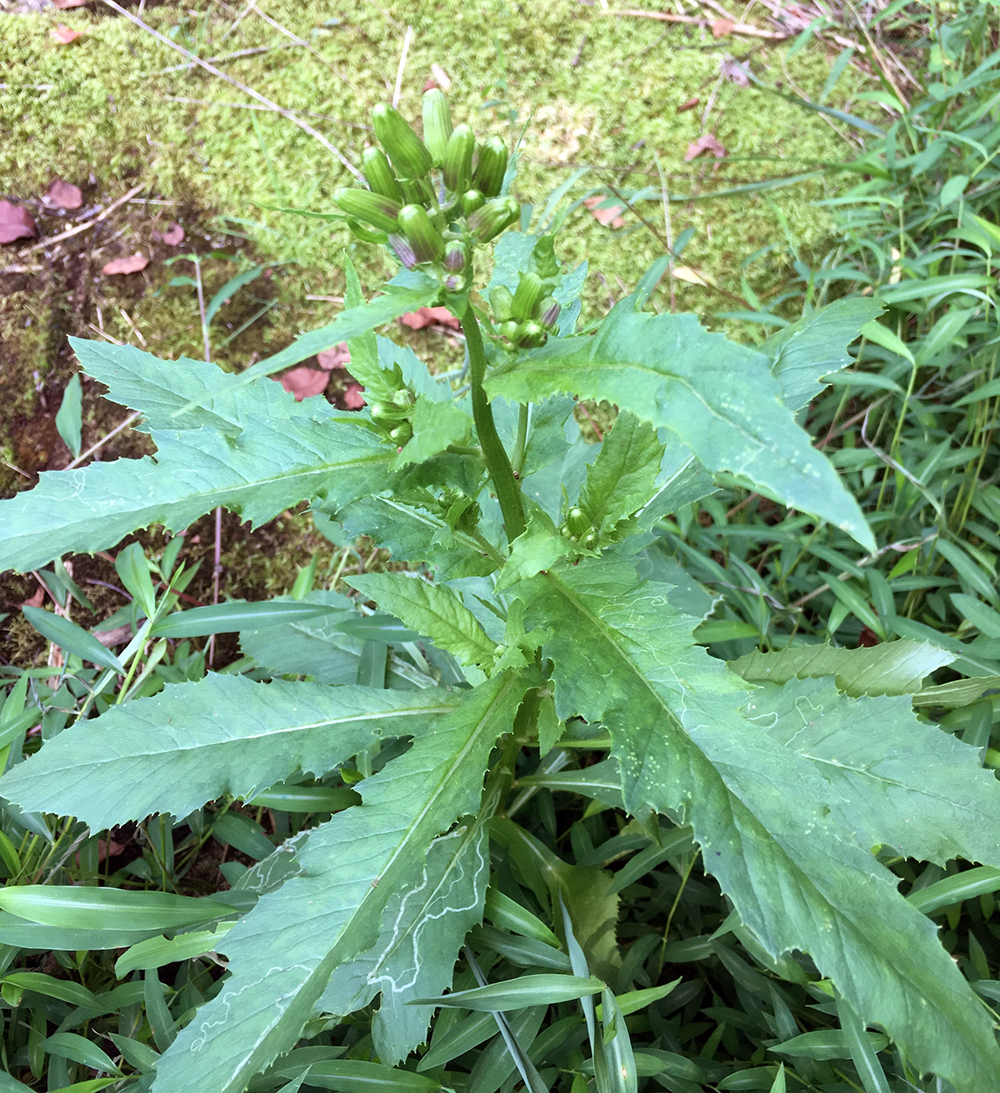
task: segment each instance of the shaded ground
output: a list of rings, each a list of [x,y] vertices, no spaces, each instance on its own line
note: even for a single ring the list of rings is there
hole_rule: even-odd
[[[11,0],[0,0],[0,52],[6,63],[0,82],[0,198],[19,202],[34,216],[42,239],[0,247],[0,497],[30,485],[39,471],[65,468],[71,456],[55,430],[55,415],[75,365],[67,335],[127,342],[163,358],[205,355],[197,298],[189,280],[199,258],[206,300],[236,274],[257,264],[265,270],[222,308],[211,329],[213,360],[236,369],[285,346],[297,331],[327,322],[339,305],[342,232],[280,209],[329,210],[331,190],[351,178],[330,152],[285,119],[255,105],[246,92],[204,72],[98,1],[79,8],[2,18]],[[179,6],[134,0],[126,5],[188,53],[205,58],[280,105],[291,105],[354,163],[371,137],[365,124],[371,106],[392,96],[407,26],[414,28],[401,79],[401,110],[416,117],[424,84],[443,67],[456,115],[513,143],[523,135],[516,195],[541,210],[555,188],[586,167],[570,194],[578,199],[602,183],[627,192],[664,182],[674,195],[697,195],[847,155],[850,149],[824,120],[732,78],[734,57],[771,83],[819,90],[841,46],[818,39],[790,60],[760,39],[712,34],[708,29],[607,16],[599,5],[560,0],[527,13],[503,2],[396,3],[388,11],[360,1],[331,8],[320,0],[263,0],[252,15],[206,0]],[[643,216],[603,225],[586,207],[569,207],[561,254],[570,262],[590,260],[589,310],[599,313],[630,289],[667,244],[693,231],[682,261],[738,293],[742,261],[765,247],[748,273],[758,292],[771,290],[789,266],[785,247],[765,248],[784,236],[808,252],[824,246],[831,222],[810,203],[823,189],[816,181],[798,189],[721,201],[650,201]],[[224,526],[223,594],[252,598],[287,590],[299,565],[331,547],[303,522],[282,518],[250,537],[229,517]],[[83,449],[98,442],[128,415],[100,398],[99,386],[84,378]],[[732,306],[731,298],[678,279],[668,288],[677,307],[706,312]],[[80,186],[85,204],[71,213],[45,207],[41,197],[56,177]],[[136,457],[150,451],[145,436],[124,428],[94,458]],[[456,350],[438,333],[400,331],[426,359],[452,360]],[[8,576],[0,582],[0,611],[10,611],[38,590],[33,578]],[[212,553],[214,530],[208,517],[190,530],[183,560]],[[76,558],[77,580],[117,583],[110,560]],[[865,84],[861,71],[848,65],[836,86],[836,105],[845,107]],[[150,259],[144,270],[122,276],[101,273],[108,261],[139,253]],[[0,642],[0,656],[23,663],[30,637],[17,628]],[[692,143],[710,136],[730,157],[721,167],[712,154],[687,161]],[[364,283],[374,286],[384,272],[376,255],[356,253]],[[99,584],[87,586],[99,611],[120,607],[121,597]],[[189,591],[199,602],[211,602],[211,558]],[[69,46],[51,37],[59,23],[81,33]],[[184,241],[173,246],[162,238],[174,223],[184,228]],[[327,397],[342,396],[349,377],[337,372]],[[154,552],[164,541],[155,531],[142,539]]]

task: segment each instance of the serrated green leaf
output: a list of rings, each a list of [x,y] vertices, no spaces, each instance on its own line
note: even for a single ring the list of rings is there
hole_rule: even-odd
[[[236,436],[253,417],[260,416],[272,421],[303,415],[292,394],[277,383],[248,387],[239,385],[237,376],[205,362],[182,357],[177,360],[165,361],[132,346],[70,338],[70,342],[85,372],[109,388],[106,397],[112,401],[142,413],[142,422],[135,427],[145,431],[167,430],[173,432],[207,427],[226,436]],[[207,396],[211,389],[215,395],[185,414],[174,416],[194,396]]]
[[[916,720],[907,697],[842,697],[828,680],[794,680],[781,687],[768,686],[752,694],[747,717],[771,737],[809,761],[833,789],[821,798],[839,820],[840,829],[853,831],[860,846],[890,845],[906,856],[943,865],[953,857],[1000,867],[1000,786],[992,773],[982,768],[978,750],[931,724]]]
[[[694,316],[637,312],[629,298],[614,306],[594,338],[559,339],[523,360],[495,370],[487,381],[487,391],[522,402],[566,391],[588,398],[604,399],[657,426],[672,429],[710,471],[737,473],[790,506],[821,517],[855,537],[869,551],[876,543],[858,506],[826,459],[814,450],[782,401],[782,390],[770,372],[767,357],[702,329]]]
[[[579,504],[600,534],[610,532],[618,522],[631,516],[645,507],[656,494],[663,448],[653,428],[628,412],[621,412],[602,442],[596,460],[588,467],[586,479],[580,493]]]
[[[39,608],[24,606],[22,610],[24,616],[36,631],[68,653],[76,655],[101,667],[105,667],[124,675],[126,670],[119,658],[88,632],[67,618]]]
[[[511,543],[510,554],[497,580],[496,589],[502,591],[553,566],[562,560],[581,551],[581,547],[576,543],[558,534],[548,517],[537,510],[530,512],[527,529]]]
[[[358,785],[365,803],[341,813],[313,831],[296,856],[299,873],[268,894],[230,932],[224,944],[231,972],[218,995],[198,1011],[157,1065],[153,1093],[240,1093],[249,1079],[295,1043],[334,969],[369,949],[377,940],[383,910],[393,895],[418,879],[430,839],[448,828],[458,816],[478,812],[487,758],[498,736],[510,729],[526,685],[509,673],[464,694],[460,705],[430,730],[417,735],[410,750]],[[218,1036],[219,1022],[225,1022],[226,1036]]]
[[[896,892],[896,881],[842,828],[842,816],[849,813],[858,827],[870,820],[863,799],[853,811],[845,800],[836,819],[826,813],[831,787],[815,765],[789,747],[776,748],[770,735],[739,716],[747,697],[744,685],[704,651],[691,647],[690,621],[676,615],[657,585],[631,586],[603,560],[533,581],[529,609],[553,626],[553,637],[542,649],[553,661],[559,714],[607,724],[622,774],[626,807],[634,811],[647,804],[692,825],[707,869],[717,877],[745,923],[772,957],[794,949],[809,953],[822,973],[833,980],[863,1020],[884,1026],[917,1070],[937,1072],[960,1088],[987,1088],[1000,1065],[1000,1055],[988,1020],[970,1001],[970,988],[927,924]]]
[[[431,844],[417,884],[393,895],[384,912],[381,933],[375,945],[357,960],[334,971],[317,1007],[318,1011],[340,1015],[360,1010],[381,992],[381,1003],[372,1023],[372,1033],[379,1060],[393,1067],[425,1040],[433,1008],[408,1005],[411,999],[449,987],[457,954],[470,928],[481,920],[484,897],[489,875],[488,830],[492,809],[478,821],[439,838]]]
[[[487,576],[497,568],[497,563],[484,552],[480,544],[461,531],[451,529],[441,516],[391,497],[375,495],[347,504],[336,513],[349,536],[364,534],[389,551],[395,560],[427,563],[441,580],[470,576]]]
[[[794,678],[817,678],[834,675],[838,689],[851,696],[916,694],[926,676],[955,659],[955,655],[924,642],[901,639],[872,646],[850,649],[835,647],[828,644],[788,647],[778,652],[766,653],[756,650],[727,664],[731,670],[749,682],[783,684]]]
[[[412,412],[412,423],[413,435],[393,462],[392,469],[397,470],[413,463],[420,463],[445,450],[452,444],[462,444],[467,442],[471,429],[472,419],[456,402],[433,401],[423,397],[418,397]]]
[[[522,1009],[530,1006],[547,1005],[580,999],[600,992],[605,987],[600,979],[553,973],[522,976],[501,982],[435,997],[414,999],[412,1004],[452,1007],[475,1011],[512,1010]]]
[[[406,287],[391,284],[387,285],[384,294],[361,306],[345,310],[331,323],[298,336],[292,344],[280,352],[262,360],[238,375],[232,384],[218,383],[209,387],[208,391],[188,401],[177,413],[183,414],[207,405],[209,401],[226,390],[231,390],[295,365],[344,341],[352,340],[407,313],[431,304],[440,292],[440,286],[436,280],[428,276],[417,276],[413,285]]]
[[[771,371],[781,386],[785,403],[792,412],[799,411],[822,392],[823,378],[839,371],[853,362],[846,348],[859,337],[865,324],[875,319],[883,310],[882,303],[870,297],[853,296],[837,301],[806,316],[786,327],[766,341],[761,349],[771,358]]]
[[[75,815],[96,830],[159,812],[182,816],[225,794],[244,798],[299,769],[320,775],[375,742],[380,736],[409,735],[454,708],[455,699],[442,691],[387,691],[348,686],[333,688],[314,683],[255,683],[240,676],[210,675],[200,681],[167,686],[161,694],[113,707],[99,718],[79,723],[46,743],[37,755],[13,768],[0,782],[0,792],[17,803],[32,802],[24,807]],[[169,780],[161,776],[166,762],[172,774]]]
[[[356,415],[343,414],[335,418],[274,421],[254,417],[237,437],[227,437],[207,428],[177,432],[157,431],[152,434],[158,449],[156,458],[123,459],[72,470],[42,473],[38,486],[0,503],[0,567],[29,571],[64,553],[92,551],[113,545],[138,528],[157,522],[175,531],[221,504],[257,525],[304,499],[324,498],[344,504],[383,485],[387,466],[396,453]]]
[[[496,645],[486,634],[473,614],[450,587],[432,584],[415,575],[388,572],[346,578],[347,583],[373,600],[384,610],[399,618],[406,626],[433,640],[438,647],[451,653],[464,665],[490,665],[495,657]]]

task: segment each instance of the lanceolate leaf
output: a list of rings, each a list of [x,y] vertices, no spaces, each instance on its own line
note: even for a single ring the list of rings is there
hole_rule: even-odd
[[[409,751],[357,786],[365,801],[313,831],[298,857],[302,873],[289,879],[279,890],[266,894],[227,936],[221,948],[230,958],[230,976],[218,995],[199,1010],[158,1063],[153,1093],[241,1093],[251,1077],[294,1044],[334,969],[369,949],[377,941],[383,910],[395,893],[420,882],[427,846],[459,816],[478,812],[487,757],[498,736],[510,729],[525,687],[517,677],[506,673],[466,694],[458,708],[416,739]]]
[[[445,586],[433,585],[418,577],[395,573],[380,573],[349,578],[348,583],[375,601],[381,609],[394,615],[415,631],[430,638],[441,648],[451,653],[464,665],[480,664],[489,665],[494,657],[496,645],[486,634],[473,614],[461,601],[455,591]]]
[[[493,810],[489,814],[434,841],[428,851],[426,863],[414,885],[395,894],[383,914],[382,929],[377,943],[356,961],[338,968],[332,975],[317,1009],[340,1016],[361,1009],[381,991],[381,1003],[373,1023],[373,1035],[379,1059],[393,1066],[425,1039],[433,1007],[408,1005],[412,999],[438,993],[451,984],[454,964],[469,928],[481,921],[489,874],[488,825]]]
[[[496,370],[488,381],[489,391],[522,402],[566,391],[587,398],[606,399],[645,421],[674,430],[708,470],[733,472],[790,505],[827,520],[854,536],[868,550],[874,549],[874,539],[860,510],[827,460],[811,448],[808,437],[795,423],[764,355],[703,330],[694,316],[638,312],[628,298],[615,306],[594,338],[558,339],[533,355]]]
[[[99,718],[76,724],[45,744],[39,754],[13,768],[0,783],[0,794],[28,808],[77,816],[96,830],[159,812],[182,816],[225,793],[245,798],[299,770],[323,774],[381,738],[418,733],[454,708],[455,699],[443,691],[389,691],[350,686],[333,688],[317,683],[255,683],[243,677],[213,674],[198,682],[167,686],[161,694],[113,707]]]
[[[207,428],[177,432],[158,431],[152,435],[158,446],[157,459],[121,460],[66,471],[42,473],[39,486],[0,503],[0,569],[31,570],[67,552],[90,552],[113,545],[136,529],[158,522],[176,531],[220,504],[258,525],[305,498],[323,498],[344,504],[384,484],[387,467],[396,451],[354,415],[342,414],[328,421],[254,419],[235,437],[226,437]]]
[[[598,531],[609,531],[619,522],[645,507],[656,493],[663,449],[653,428],[630,413],[622,412],[609,433],[605,436],[595,462],[589,466],[586,479],[580,494],[579,504]]]
[[[410,275],[417,282],[409,287],[389,284],[384,294],[366,304],[343,311],[332,323],[301,335],[287,348],[259,362],[236,377],[236,384],[240,386],[300,363],[309,357],[332,348],[342,341],[352,340],[407,313],[431,304],[440,292],[440,286],[434,278]],[[225,387],[220,384],[204,394],[189,400],[181,410],[186,413],[198,406],[203,406]]]
[[[615,584],[605,560],[536,579],[530,589],[531,612],[555,627],[543,651],[553,659],[558,713],[606,723],[621,767],[626,804],[633,811],[647,804],[693,826],[707,869],[716,875],[744,921],[772,956],[795,949],[810,953],[822,974],[832,978],[864,1021],[884,1026],[916,1069],[935,1071],[959,1088],[987,1088],[1000,1067],[1000,1056],[988,1018],[972,1004],[970,987],[937,940],[935,929],[896,892],[895,882],[842,823],[851,803],[845,799],[835,815],[829,815],[830,784],[814,764],[740,716],[748,694],[723,664],[691,645],[690,623],[670,609],[663,586]],[[869,815],[862,799],[856,803],[859,827]],[[956,838],[971,837],[961,826]]]
[[[822,391],[821,378],[839,371],[852,362],[846,348],[860,335],[863,326],[882,312],[883,305],[871,297],[853,296],[835,302],[788,326],[768,340],[762,348],[772,358],[771,371],[782,387],[784,403],[794,412],[805,406]]]
[[[373,496],[363,498],[344,507],[337,514],[349,536],[365,534],[390,551],[394,559],[415,562],[425,561],[432,565],[440,580],[469,576],[486,576],[496,569],[497,565],[474,539],[461,531],[451,529],[441,516],[407,504],[391,497]]]
[[[276,383],[241,386],[237,375],[227,373],[214,365],[186,358],[161,360],[132,346],[70,338],[71,345],[86,373],[109,388],[106,397],[121,405],[141,410],[144,424],[136,426],[146,431],[163,429],[174,431],[209,427],[226,435],[236,436],[253,417],[275,420],[303,416],[292,394]],[[177,414],[193,396],[204,393],[206,404],[183,414]],[[329,403],[310,409],[324,417],[337,413]]]
[[[835,791],[825,799],[844,829],[853,829],[861,846],[890,845],[904,856],[945,865],[952,857],[1000,867],[1000,784],[991,772],[982,768],[978,750],[931,724],[918,722],[906,697],[844,698],[828,680],[795,680],[779,688],[771,685],[753,693],[747,717],[767,731],[769,735],[810,761]]]
[[[780,684],[795,678],[816,678],[834,675],[839,689],[852,696],[913,694],[920,691],[923,678],[955,659],[955,655],[925,642],[901,639],[866,648],[844,649],[825,644],[790,647],[775,653],[764,653],[757,650],[729,663],[728,667],[749,682],[768,682]]]

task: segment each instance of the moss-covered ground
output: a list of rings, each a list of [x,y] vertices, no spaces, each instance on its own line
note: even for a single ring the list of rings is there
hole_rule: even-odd
[[[521,146],[515,196],[538,209],[577,169],[586,168],[563,205],[604,184],[628,192],[664,182],[674,201],[649,201],[618,230],[603,226],[581,205],[568,214],[560,256],[591,263],[587,307],[597,315],[632,287],[663,250],[667,216],[673,240],[694,229],[681,260],[731,292],[740,293],[741,265],[756,253],[749,281],[762,294],[777,284],[787,265],[788,239],[808,254],[823,249],[832,225],[815,204],[828,180],[734,198],[681,200],[846,157],[850,149],[827,120],[781,98],[722,77],[721,62],[736,56],[768,85],[820,94],[839,48],[816,40],[797,52],[750,37],[714,37],[709,28],[612,15],[602,3],[563,0],[531,5],[498,0],[351,2],[259,0],[256,5],[194,0],[181,6],[146,3],[141,17],[179,48],[214,62],[231,77],[305,119],[354,164],[371,138],[367,123],[371,107],[392,97],[408,26],[413,29],[400,79],[400,110],[414,118],[433,65],[446,71],[456,117]],[[341,289],[341,252],[355,244],[343,229],[279,209],[332,210],[332,189],[351,180],[347,170],[321,143],[235,86],[208,73],[98,0],[84,8],[30,15],[0,15],[0,197],[25,203],[49,239],[77,222],[44,207],[39,199],[55,177],[75,183],[85,192],[84,215],[139,189],[112,213],[61,243],[30,251],[14,243],[0,251],[0,492],[24,488],[38,470],[67,463],[53,420],[73,365],[67,334],[131,342],[162,357],[202,356],[202,332],[194,289],[170,280],[195,274],[184,254],[198,253],[207,297],[251,262],[269,271],[234,296],[212,325],[213,357],[228,367],[240,367],[287,344],[298,331],[329,321]],[[271,593],[294,577],[298,547],[274,553],[261,580],[227,583],[230,594]],[[85,384],[84,443],[96,441],[125,416]],[[712,289],[677,281],[675,306],[710,316],[733,301]],[[848,65],[829,96],[841,109],[869,85],[860,70]],[[730,156],[719,168],[709,156],[685,162],[689,142],[713,132]],[[100,273],[106,261],[138,251],[152,259],[143,272],[114,278]],[[103,457],[141,454],[141,441],[125,431],[106,447]],[[386,271],[369,247],[355,257],[372,288]],[[424,332],[412,335],[424,356],[449,352],[445,338]],[[159,238],[172,222],[185,227],[185,243],[172,248]],[[50,35],[57,22],[84,33],[69,46]],[[229,556],[227,572],[250,574]],[[665,282],[657,304],[670,306]],[[290,564],[275,575],[278,556]]]

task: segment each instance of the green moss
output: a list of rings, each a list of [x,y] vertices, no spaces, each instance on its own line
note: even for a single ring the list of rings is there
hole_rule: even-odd
[[[214,4],[198,14],[163,6],[145,14],[150,23],[202,57],[259,47],[268,51],[223,63],[225,70],[279,104],[299,110],[354,163],[370,138],[365,125],[371,106],[387,97],[397,69],[404,27],[414,26],[400,108],[413,117],[432,62],[442,63],[454,80],[451,96],[457,116],[510,138],[526,124],[517,188],[519,198],[539,205],[576,165],[594,168],[579,186],[610,182],[628,191],[659,182],[654,152],[674,193],[691,193],[843,156],[846,149],[823,120],[773,96],[718,81],[720,56],[743,42],[714,40],[706,31],[602,14],[601,9],[563,0],[524,11],[505,2],[377,5],[357,2],[340,6],[336,21],[322,0],[275,0],[267,14],[310,45],[310,53],[253,15],[235,23]],[[240,218],[262,252],[324,271],[334,268],[345,237],[316,222],[265,209],[266,204],[329,210],[332,189],[350,178],[342,166],[309,136],[275,113],[235,108],[247,95],[199,69],[162,72],[184,60],[125,20],[98,13],[72,13],[88,34],[69,49],[48,39],[48,20],[33,16],[0,21],[0,49],[9,60],[8,83],[21,86],[0,95],[0,127],[10,134],[1,151],[0,173],[21,193],[38,192],[55,171],[71,179],[94,171],[110,190],[115,181],[138,176],[153,190]],[[697,229],[684,258],[732,287],[739,285],[733,272],[753,251],[781,237],[777,217],[765,197],[673,204],[673,233]],[[612,233],[581,209],[572,216],[563,251],[570,261],[587,257],[616,295],[633,284],[663,247],[646,229]],[[821,189],[815,185],[779,193],[790,230],[806,249],[822,243],[830,223],[810,205]],[[750,158],[716,172],[708,161],[683,162],[688,143],[700,135],[703,106],[678,115],[675,108],[687,99],[715,97],[708,124],[733,156]],[[797,84],[814,90],[822,85],[830,63],[819,48],[796,55],[789,72]],[[680,304],[706,307],[705,291],[679,286]],[[778,66],[778,51],[760,51],[753,64]],[[595,279],[590,302],[600,307],[608,294]],[[662,207],[647,205],[650,222],[662,225]],[[841,87],[855,89],[858,75],[849,69]],[[42,95],[28,85],[52,85]]]

